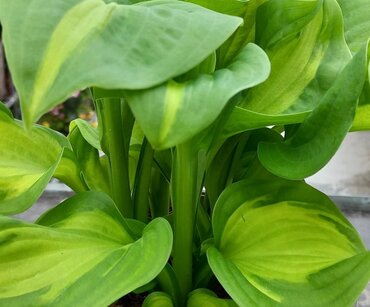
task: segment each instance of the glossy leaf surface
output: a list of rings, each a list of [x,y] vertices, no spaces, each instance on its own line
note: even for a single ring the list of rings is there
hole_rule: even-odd
[[[213,217],[213,223],[215,246],[210,248],[207,253],[210,266],[222,285],[239,306],[296,306],[298,301],[300,306],[351,306],[364,288],[370,278],[370,253],[366,251],[361,240],[353,227],[326,196],[302,182],[295,182],[276,179],[272,181],[257,181],[245,180],[233,185],[222,194],[216,206]],[[310,300],[302,300],[303,296]]]
[[[261,143],[258,149],[258,156],[263,165],[270,171],[278,176],[290,179],[302,179],[312,175],[324,166],[331,158],[339,147],[344,138],[351,127],[355,114],[358,98],[361,93],[365,80],[366,73],[367,53],[367,46],[362,48],[343,70],[338,77],[333,85],[314,110],[305,120],[300,126],[294,136],[280,143]]]
[[[321,1],[271,0],[258,7],[256,18],[256,43],[263,47],[271,62],[271,73],[267,81],[245,92],[239,100],[238,106],[231,115],[225,127],[225,134],[230,135],[240,132],[269,125],[299,123],[318,105],[322,98],[333,84],[338,74],[352,57],[343,36],[343,22],[341,10],[335,0]]]
[[[151,144],[158,149],[168,148],[185,141],[211,124],[217,117],[230,99],[240,91],[253,86],[262,82],[268,77],[270,67],[268,59],[262,49],[253,44],[248,44],[228,67],[215,71],[213,75],[208,74],[200,75],[196,78],[183,83],[178,83],[172,80],[165,84],[151,89],[140,91],[127,91],[126,96],[135,116]]]
[[[0,235],[2,246],[0,253],[0,305],[55,306],[71,306],[77,303],[86,306],[107,306],[122,296],[151,281],[163,268],[170,254],[172,242],[172,232],[168,223],[163,219],[156,219],[144,228],[141,238],[134,240],[124,226],[124,222],[113,202],[103,194],[95,192],[86,192],[73,197],[42,216],[37,225],[0,216]]]
[[[343,22],[340,8],[334,0],[322,1],[308,1],[272,0],[262,5],[258,10],[256,24],[256,42],[263,47],[270,59],[272,67],[271,74],[266,82],[248,92],[243,103],[238,104],[247,109],[258,113],[273,114],[289,114],[312,110],[318,103],[317,99],[325,93],[334,81],[338,73],[351,58],[350,53],[343,38]]]
[[[21,123],[12,119],[9,114],[5,113],[0,110],[0,209],[0,213],[5,214],[9,214],[21,212],[32,206],[42,193],[55,172],[63,153],[63,148],[69,146],[68,141],[61,135],[46,128],[39,126],[34,126],[31,130],[27,132]]]
[[[133,5],[123,5],[108,1],[108,4],[101,0],[72,0],[53,2],[46,0],[28,1],[16,0],[12,1],[0,0],[0,18],[3,28],[3,38],[8,61],[16,87],[19,93],[25,121],[28,126],[49,109],[64,100],[75,91],[91,86],[114,89],[120,88],[131,89],[146,88],[157,84],[187,71],[198,64],[204,59],[235,31],[241,22],[240,18],[219,14],[195,5],[178,1],[163,0],[144,2]],[[28,32],[39,35],[24,35]]]

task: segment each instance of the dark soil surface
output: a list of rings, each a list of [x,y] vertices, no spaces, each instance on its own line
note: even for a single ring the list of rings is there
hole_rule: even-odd
[[[130,293],[122,298],[112,305],[110,306],[113,307],[141,307],[147,295],[146,293],[144,294],[138,294]]]

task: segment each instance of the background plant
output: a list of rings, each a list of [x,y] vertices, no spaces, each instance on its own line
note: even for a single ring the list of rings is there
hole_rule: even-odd
[[[4,105],[0,105],[0,243],[0,305],[108,305],[131,291],[150,293],[143,306],[351,306],[370,279],[370,255],[353,227],[326,196],[306,184],[303,179],[315,173],[329,161],[348,131],[369,129],[369,76],[368,49],[370,4],[367,0],[345,1],[326,0],[174,1],[169,0],[139,1],[78,0],[58,1],[0,0],[0,18],[6,55],[22,108],[23,122],[15,120]],[[90,89],[98,114],[98,130],[80,119],[71,123],[68,137],[34,124],[42,115],[75,92],[85,88]],[[60,178],[77,194],[44,214],[33,224],[4,216],[23,211],[33,205],[52,177]],[[211,291],[214,275],[231,298],[220,299]]]

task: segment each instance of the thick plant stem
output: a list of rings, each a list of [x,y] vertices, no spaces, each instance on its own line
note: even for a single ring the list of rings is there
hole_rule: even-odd
[[[106,153],[109,159],[110,167],[110,180],[112,197],[123,216],[127,218],[132,218],[134,214],[133,209],[133,203],[131,197],[128,162],[128,148],[125,133],[125,122],[123,117],[125,106],[125,101],[121,98],[103,98],[96,101],[98,116],[102,119],[100,129],[102,129],[101,134],[101,142],[103,151]],[[130,129],[130,127],[126,127],[126,129]]]
[[[173,257],[173,267],[179,282],[181,298],[178,306],[185,306],[187,294],[192,290],[192,259],[193,237],[195,218],[195,213],[198,196],[197,179],[197,157],[194,156],[190,146],[185,144],[177,147],[175,153],[172,178],[172,197],[174,220],[174,234]]]
[[[148,219],[149,207],[149,191],[151,180],[151,174],[153,159],[153,154],[154,152],[152,147],[145,137],[143,142],[138,164],[135,178],[135,182],[133,191],[134,211],[134,218],[143,222],[147,223]]]

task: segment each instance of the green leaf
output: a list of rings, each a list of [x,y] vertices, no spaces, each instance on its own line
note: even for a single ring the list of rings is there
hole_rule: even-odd
[[[247,131],[274,125],[278,126],[283,125],[301,123],[311,112],[304,112],[292,114],[285,114],[273,115],[255,112],[246,109],[241,107],[236,106],[228,119],[222,132],[221,138],[225,139],[229,137],[245,131]]]
[[[126,91],[126,98],[137,120],[151,144],[157,149],[162,149],[174,146],[187,140],[211,124],[217,117],[230,99],[240,91],[260,83],[266,79],[269,73],[269,61],[262,49],[253,44],[248,44],[227,68],[218,70],[212,75],[200,75],[195,79],[182,83],[178,83],[172,80],[160,86],[150,89],[139,91]]]
[[[171,297],[167,294],[162,292],[154,292],[147,296],[142,306],[145,307],[172,307],[175,305],[173,305]]]
[[[233,59],[240,51],[245,45],[255,40],[255,28],[256,14],[257,10],[266,0],[260,0],[238,1],[232,1],[234,7],[237,5],[239,6],[224,13],[229,14],[243,18],[243,22],[242,26],[238,28],[232,36],[223,44],[222,44],[218,50],[218,67],[225,67],[228,63],[232,62]]]
[[[5,104],[0,101],[0,116],[8,116],[12,119],[13,119],[13,115],[9,109]]]
[[[226,0],[222,1],[206,0],[185,0],[185,2],[190,2],[201,6],[209,9],[215,11],[225,14],[236,15],[231,13],[235,12],[239,12],[243,10],[249,1],[250,0]]]
[[[273,115],[302,113],[313,109],[335,80],[337,75],[349,60],[351,56],[343,36],[343,22],[340,8],[335,0],[319,1],[271,0],[262,5],[258,10],[256,25],[256,42],[262,46],[271,60],[271,73],[268,80],[262,84],[248,91],[239,106],[254,112]]]
[[[221,14],[181,1],[161,0],[144,2],[133,5],[122,5],[112,2],[108,4],[101,0],[72,0],[53,2],[46,0],[27,1],[19,0],[0,0],[0,21],[3,27],[3,37],[7,58],[15,85],[19,94],[25,121],[28,126],[48,110],[68,97],[75,91],[91,86],[113,89],[135,89],[151,87],[183,73],[200,63],[204,59],[232,34],[241,23],[241,19]]]
[[[260,7],[257,14],[256,37],[257,42],[264,48],[269,49],[273,48],[274,45],[283,41],[287,42],[301,33],[303,28],[309,24],[318,13],[322,5],[323,1],[320,0],[312,1],[273,0]],[[268,21],[266,24],[263,24],[263,21]]]
[[[344,20],[345,32],[344,32],[346,40],[350,48],[353,53],[357,52],[362,46],[365,43],[369,40],[370,36],[370,22],[369,18],[370,14],[370,2],[367,0],[354,0],[350,1],[342,0],[337,0],[341,8],[343,14]]]
[[[223,43],[217,51],[217,68],[223,68],[229,64],[246,44],[254,41],[255,33],[255,20],[257,8],[267,0],[242,0],[244,1],[232,0],[217,1],[211,0],[188,0],[185,2],[191,2],[202,6],[217,12],[230,15],[237,16],[243,19],[243,23],[234,33],[230,38]]]
[[[81,168],[76,156],[72,149],[68,147],[69,148],[64,148],[63,154],[55,171],[53,176],[67,185],[74,191],[77,192],[87,191],[88,188],[84,179],[83,178]]]
[[[220,194],[225,188],[227,186],[232,183],[232,180],[234,175],[235,167],[240,168],[239,160],[246,143],[249,137],[249,134],[245,133],[233,137],[225,141],[221,148],[220,148],[210,164],[207,168],[205,179],[206,194],[211,207],[212,209],[216,201]]]
[[[370,130],[370,124],[369,120],[370,116],[370,99],[368,104],[359,105],[356,111],[355,117],[351,128],[351,131],[353,131]]]
[[[168,262],[161,273],[157,276],[156,280],[159,284],[162,290],[164,291],[171,296],[172,300],[173,300],[179,304],[181,304],[181,291],[176,273],[175,273],[173,268]]]
[[[72,306],[77,304],[83,306],[107,306],[122,296],[151,281],[162,270],[168,259],[171,250],[172,232],[168,223],[163,219],[157,219],[146,226],[141,237],[134,241],[124,226],[125,223],[114,203],[104,194],[96,192],[86,192],[77,195],[48,212],[38,221],[38,225],[0,216],[0,239],[2,246],[0,250],[0,304],[4,306]]]
[[[242,132],[270,126],[278,126],[302,123],[311,112],[306,112],[291,114],[272,115],[260,113],[258,113],[236,106],[233,110],[224,127],[220,136],[221,139],[226,139],[231,136],[238,134]],[[370,97],[366,103],[357,106],[356,113],[350,131],[370,130],[370,123],[368,119],[370,118]]]
[[[339,147],[345,136],[351,127],[355,114],[358,98],[360,95],[365,81],[367,57],[367,46],[364,46],[347,65],[340,74],[333,85],[323,98],[315,109],[305,120],[298,129],[294,136],[280,143],[260,143],[258,150],[258,155],[261,162],[269,171],[281,177],[292,179],[302,179],[312,175],[325,165],[331,158]]]
[[[174,79],[176,82],[183,83],[189,80],[194,79],[200,75],[203,74],[211,74],[215,71],[217,58],[216,56],[216,52],[214,52],[198,65],[184,74],[179,76]]]
[[[14,120],[5,113],[0,111],[0,214],[12,214],[21,212],[32,206],[42,193],[55,171],[63,154],[63,148],[70,146],[65,138],[59,134],[49,129],[39,126],[33,126],[31,130],[27,132],[20,122]]]
[[[207,252],[208,260],[212,270],[227,292],[239,306],[339,306],[352,306],[370,278],[370,257],[356,231],[335,206],[325,195],[302,182],[289,181],[278,178],[274,180],[244,180],[229,187],[218,200],[213,216],[213,223],[215,246],[209,248]]]
[[[370,35],[370,23],[369,19],[370,9],[370,2],[366,0],[359,0],[349,1],[337,0],[342,10],[344,20],[345,32],[344,32],[346,40],[352,52],[354,53],[358,51],[364,43],[368,42]],[[369,75],[368,77],[363,92],[362,97],[360,97],[359,105],[356,111],[356,115],[353,123],[352,130],[366,130],[370,129],[370,124],[369,120],[370,112],[370,88]],[[370,75],[370,65],[369,67],[369,73]],[[370,53],[367,57],[370,58]]]
[[[95,128],[86,121],[81,119],[76,119],[71,122],[69,129],[69,131],[71,131],[77,127],[84,139],[93,147],[98,150],[101,150],[100,141],[99,136],[98,129]]]
[[[197,289],[189,294],[188,303],[187,302],[187,307],[197,307],[201,306],[208,307],[237,307],[236,303],[235,303],[230,299],[221,299],[216,296],[216,294],[211,291],[207,289]]]
[[[70,132],[68,138],[72,146],[82,173],[82,176],[88,187],[91,190],[104,192],[109,195],[111,194],[109,182],[109,171],[105,162],[104,161],[105,157],[100,157],[99,150],[95,147],[100,147],[100,143],[98,133],[87,123],[81,120],[76,120],[71,122],[70,127]]]

